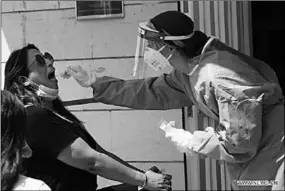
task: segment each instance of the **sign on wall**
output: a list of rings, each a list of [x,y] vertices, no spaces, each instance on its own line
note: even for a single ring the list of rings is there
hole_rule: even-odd
[[[124,17],[124,5],[123,1],[76,1],[76,16],[78,20],[93,19],[112,18],[117,18]]]

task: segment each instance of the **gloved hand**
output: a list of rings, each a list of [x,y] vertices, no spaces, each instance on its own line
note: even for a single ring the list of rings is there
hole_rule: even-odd
[[[160,128],[165,131],[165,134],[166,138],[170,138],[171,140],[176,146],[179,151],[185,153],[192,155],[193,153],[191,143],[193,136],[191,133],[182,129],[179,129],[175,128],[175,121],[170,121],[168,124],[166,121],[162,121],[160,125]]]
[[[89,72],[85,70],[79,65],[70,65],[68,66],[67,66],[64,72],[60,74],[61,76],[62,77],[68,79],[72,76],[81,86],[86,87],[90,87],[96,80],[96,73],[94,72]]]

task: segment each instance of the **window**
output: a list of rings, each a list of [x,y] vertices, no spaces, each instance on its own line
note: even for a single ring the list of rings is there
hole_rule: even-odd
[[[124,17],[124,6],[123,1],[76,1],[76,16],[78,20],[91,19],[109,18],[113,18]]]

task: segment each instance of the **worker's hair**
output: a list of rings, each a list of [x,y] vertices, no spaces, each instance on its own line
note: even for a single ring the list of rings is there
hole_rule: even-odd
[[[175,47],[184,53],[187,57],[192,58],[200,54],[204,46],[208,39],[207,35],[200,31],[195,31],[194,30],[194,24],[191,18],[184,14],[178,11],[167,11],[158,15],[151,19],[150,18],[150,22],[154,25],[155,29],[163,33],[167,32],[169,35],[178,36],[183,36],[190,35],[194,31],[194,35],[189,39],[184,40],[180,40],[183,42],[184,46],[182,47],[178,46],[171,41],[165,41],[166,43],[171,45]]]
[[[28,50],[34,49],[39,50],[36,46],[32,44],[28,44],[28,45],[20,49],[13,51],[9,57],[5,67],[5,80],[4,89],[9,91],[16,96],[22,101],[24,105],[32,105],[42,107],[44,107],[42,98],[37,95],[32,87],[24,85],[18,80],[20,76],[24,76],[28,78],[29,73],[28,66]],[[71,121],[78,125],[82,127],[83,125],[81,121],[66,108],[59,97],[53,101],[54,110]]]
[[[22,156],[22,150],[24,145],[26,125],[26,114],[25,109],[21,101],[17,97],[13,95],[9,92],[5,90],[1,90],[1,190],[12,190],[14,186],[18,179],[19,175],[20,168]]]

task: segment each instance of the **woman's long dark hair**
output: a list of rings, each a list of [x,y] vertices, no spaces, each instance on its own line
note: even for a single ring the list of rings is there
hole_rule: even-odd
[[[19,76],[24,76],[28,78],[29,73],[27,60],[28,50],[33,49],[40,50],[36,46],[32,44],[28,44],[28,45],[20,49],[18,49],[12,52],[7,62],[6,61],[5,72],[4,89],[9,91],[13,94],[17,96],[23,103],[25,105],[29,104],[41,107],[43,107],[43,101],[41,97],[37,96],[34,90],[29,86],[25,86],[18,81]],[[53,101],[53,105],[56,112],[65,117],[73,122],[78,125],[83,126],[82,122],[66,108],[60,98],[58,98]]]
[[[9,91],[13,94],[17,96],[23,103],[25,105],[31,103],[35,105],[40,105],[42,100],[38,97],[30,86],[25,86],[21,84],[18,80],[19,76],[23,76],[28,77],[29,72],[28,69],[27,60],[28,50],[33,49],[39,50],[36,46],[32,44],[28,44],[28,45],[20,49],[13,51],[10,55],[6,64],[4,73],[5,73],[4,85],[4,89]]]
[[[1,89],[1,190],[12,190],[19,177],[20,166],[22,157],[22,150],[24,145],[26,125],[26,114],[24,106],[20,100],[15,96],[9,92]]]

